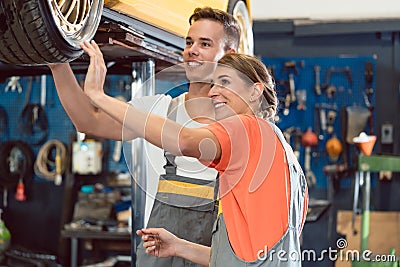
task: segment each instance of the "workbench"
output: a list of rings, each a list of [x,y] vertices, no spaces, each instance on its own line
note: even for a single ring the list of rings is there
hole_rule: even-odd
[[[104,243],[116,242],[121,245],[117,247],[119,251],[122,248],[130,253],[131,234],[128,232],[119,232],[101,231],[79,230],[64,230],[60,233],[62,237],[71,239],[71,248],[70,267],[78,267],[78,258],[79,240],[95,240]]]

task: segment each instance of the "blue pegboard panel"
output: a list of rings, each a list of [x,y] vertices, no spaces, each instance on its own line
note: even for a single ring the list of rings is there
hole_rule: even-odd
[[[375,104],[375,82],[376,56],[353,56],[319,57],[277,58],[262,58],[263,62],[271,71],[275,78],[277,91],[280,102],[277,124],[283,131],[291,127],[298,128],[303,133],[310,127],[319,135],[318,146],[312,148],[311,168],[317,179],[316,188],[327,188],[327,178],[323,171],[324,166],[331,164],[340,164],[343,159],[341,155],[337,161],[332,161],[328,156],[325,150],[326,141],[335,134],[342,141],[341,110],[347,107],[354,106],[363,107],[371,112],[373,123],[375,115],[372,108]],[[330,111],[336,112],[336,119],[332,122],[333,131],[329,133],[320,129],[319,109],[324,109],[326,114]],[[285,100],[288,92],[290,96],[290,75],[293,79],[296,102],[287,101],[291,104],[285,109]],[[352,181],[351,176],[341,180],[341,187],[350,187]],[[364,130],[369,134],[376,132],[374,124],[370,125],[369,120]],[[321,93],[316,92],[316,68],[319,69],[319,76]],[[299,105],[298,100],[300,96],[299,92],[305,93],[305,108]],[[304,147],[300,145],[300,154],[299,161],[304,167]],[[355,146],[349,145],[349,161],[356,152]],[[371,66],[372,76],[366,75],[366,63]],[[294,146],[293,137],[290,143]]]
[[[0,105],[6,113],[7,117],[7,126],[1,136],[1,142],[12,140],[21,140],[31,144],[31,148],[33,149],[35,158],[42,144],[36,145],[29,136],[23,136],[19,128],[21,127],[21,114],[27,102],[34,104],[41,104],[41,76],[33,77],[20,77],[18,82],[21,87],[21,93],[17,88],[7,87],[10,81],[10,77],[4,84],[0,84]],[[56,139],[67,145],[69,144],[71,135],[76,132],[76,130],[61,104],[57,95],[53,79],[51,75],[46,75],[46,102],[43,108],[48,121],[48,134],[45,141],[52,139]],[[124,75],[109,75],[106,80],[105,89],[106,93],[113,96],[121,95],[129,100],[130,96],[130,91],[131,77]],[[108,171],[127,172],[127,167],[122,154],[119,162],[115,162],[111,159],[111,155],[105,155],[109,158],[107,167]],[[106,148],[111,154],[115,141],[111,140],[105,140]],[[32,90],[28,101],[27,99],[27,89],[30,83],[30,79],[32,79]],[[78,81],[82,81],[85,75],[76,75]],[[35,176],[35,180],[44,180],[36,176]]]

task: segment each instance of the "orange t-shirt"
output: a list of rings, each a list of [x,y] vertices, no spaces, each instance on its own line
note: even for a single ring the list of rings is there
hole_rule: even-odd
[[[222,207],[231,246],[238,257],[246,261],[256,260],[260,250],[267,251],[273,247],[281,238],[288,228],[288,219],[290,200],[290,188],[289,171],[284,149],[272,126],[262,119],[248,115],[239,115],[228,118],[206,126],[218,139],[221,147],[221,158],[210,165],[219,171],[220,183],[220,192]]]

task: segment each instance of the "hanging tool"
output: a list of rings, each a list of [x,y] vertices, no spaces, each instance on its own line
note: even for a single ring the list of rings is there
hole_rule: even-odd
[[[339,68],[331,67],[329,68],[326,73],[325,82],[322,86],[322,88],[326,88],[328,87],[330,83],[331,75],[334,73],[345,73],[351,87],[352,87],[353,83],[352,75],[351,72],[350,67],[347,66],[343,68]]]
[[[302,136],[301,140],[302,144],[305,148],[305,161],[304,165],[305,171],[305,175],[309,186],[312,187],[316,185],[316,178],[314,173],[312,172],[311,167],[311,147],[317,146],[318,144],[318,139],[316,134],[312,132],[312,130],[310,126],[305,133]]]
[[[23,167],[25,166],[23,156],[21,152],[18,148],[13,148],[10,152],[10,154],[7,160],[9,165],[10,171],[19,175],[17,190],[15,194],[15,199],[18,201],[25,201],[26,199],[25,192],[25,188],[23,180]]]
[[[25,189],[24,185],[23,180],[24,179],[20,178],[18,183],[16,191],[15,198],[17,201],[21,201],[21,202],[26,200]]]
[[[316,129],[316,132],[319,140],[323,140],[326,133],[332,134],[334,131],[334,124],[336,120],[337,114],[337,105],[335,104],[323,103],[317,103],[314,107],[314,129]]]
[[[321,88],[325,90],[328,97],[331,98],[336,94],[337,90],[336,86],[332,85],[331,82],[331,75],[334,73],[345,73],[346,76],[348,80],[350,87],[354,86],[353,85],[353,81],[351,72],[350,67],[347,66],[343,68],[339,68],[331,67],[327,70],[325,80],[325,82],[322,86],[321,84]]]
[[[315,91],[316,95],[321,95],[321,91],[320,78],[320,73],[321,67],[319,65],[315,65],[314,67],[315,75]]]
[[[287,71],[295,73],[297,75],[299,73],[296,65],[296,61],[286,61],[285,63],[284,61],[283,72],[287,72]]]
[[[307,98],[307,94],[306,90],[297,90],[296,93],[297,100],[298,104],[297,106],[297,110],[305,110],[307,109],[306,102]]]
[[[23,106],[27,106],[29,104],[31,92],[32,90],[33,78],[31,75],[28,80],[28,85],[26,90],[25,101],[25,105]]]
[[[20,132],[22,139],[25,139],[28,143],[33,144],[41,144],[44,139],[47,138],[48,130],[48,123],[47,118],[42,105],[36,104],[29,104],[32,90],[33,77],[29,77],[28,85],[26,91],[25,100],[25,104],[21,114],[21,118],[18,123],[18,131]],[[36,82],[39,82],[39,76],[36,77]],[[44,95],[42,93],[41,97]]]
[[[329,85],[326,89],[326,94],[328,98],[333,98],[335,95],[337,91],[337,90],[336,86],[332,85]]]
[[[25,172],[26,166],[25,160],[20,149],[19,151],[19,149],[15,147],[10,151],[10,154],[7,160],[8,160],[9,164],[9,168],[11,172],[19,175],[19,180],[17,186],[15,197],[16,201],[24,201],[26,200],[24,183],[23,182],[23,173]]]
[[[314,120],[314,128],[319,140],[323,140],[324,138],[324,133],[321,126],[322,126],[322,124],[320,112],[321,107],[320,104],[314,104],[314,116],[313,114]]]
[[[300,148],[302,132],[301,132],[300,128],[294,127],[293,126],[288,128],[283,131],[283,134],[287,143],[292,145],[294,154],[295,155],[298,160],[300,156]],[[292,138],[293,136],[293,140]]]
[[[60,147],[56,147],[55,165],[55,175],[54,184],[58,186],[59,185],[61,185],[62,181],[62,172],[63,172],[62,168],[61,155],[61,151]]]
[[[49,130],[48,127],[48,122],[46,114],[43,108],[40,104],[29,104],[23,108],[20,118],[21,117],[18,123],[18,130],[22,139],[26,142],[30,144],[38,145],[43,143],[47,138]]]
[[[293,74],[291,73],[289,73],[289,85],[290,95],[290,99],[292,103],[296,101],[295,87],[295,83]]]
[[[321,130],[323,134],[326,133],[327,129],[327,127],[326,112],[325,108],[320,107],[319,109],[319,113],[320,123]]]
[[[285,81],[283,81],[278,84],[278,85],[283,86],[285,90],[284,89],[284,94],[285,92],[282,102],[283,100],[284,106],[283,115],[285,116],[289,115],[290,110],[290,106],[292,102],[292,98],[291,93],[289,82]]]
[[[288,85],[289,90],[288,94],[285,97],[285,106],[284,115],[288,115],[289,113],[289,108],[290,104],[296,101],[295,85],[294,74],[298,75],[298,70],[296,66],[296,62],[294,61],[288,61],[284,63],[283,70],[284,73],[288,72],[288,81],[289,87]]]
[[[288,114],[289,116],[289,111],[291,100],[290,93],[289,93],[287,94],[286,94],[284,102],[284,108],[283,115],[287,116]]]
[[[279,96],[279,103],[283,103],[283,115],[286,116],[289,114],[289,110],[291,102],[291,98],[290,93],[288,81],[284,80],[280,80],[276,82],[277,93]]]
[[[337,116],[337,112],[334,110],[329,110],[327,115],[326,116],[327,121],[326,122],[326,131],[328,134],[332,134],[334,131],[334,124]]]
[[[29,180],[33,178],[33,167],[34,155],[32,149],[28,144],[21,141],[8,141],[3,143],[0,147],[0,166],[4,166],[0,170],[0,184],[3,188],[3,205],[7,206],[8,199],[7,196],[10,189],[14,191],[18,184],[20,184],[19,191],[17,192],[22,192],[26,193],[25,189],[28,183],[29,185]],[[20,190],[24,188],[24,191]]]
[[[371,61],[367,61],[365,64],[365,81],[367,85],[371,86],[373,82],[373,66]]]
[[[346,140],[349,144],[353,144],[353,138],[363,131],[365,131],[365,129],[370,113],[366,108],[359,106],[348,106],[350,107],[346,107],[347,117],[347,129]]]
[[[342,144],[340,140],[337,138],[335,134],[331,137],[331,138],[327,140],[325,147],[328,154],[329,158],[330,161],[335,162],[338,160],[340,155],[343,150]]]
[[[46,75],[41,75],[41,88],[40,103],[43,108],[46,104],[46,94],[47,84]]]
[[[365,65],[365,77],[366,87],[363,93],[365,103],[370,112],[369,121],[369,129],[371,134],[375,133],[374,132],[373,117],[374,106],[372,104],[372,98],[374,91],[373,86],[372,88],[373,78],[373,69],[372,62],[368,61]]]
[[[333,194],[334,196],[334,192],[339,190],[340,188],[340,178],[349,175],[349,171],[345,165],[343,164],[331,164],[323,166],[323,170],[324,174],[329,177],[328,190],[328,200],[332,202],[334,199]]]
[[[20,79],[20,77],[18,76],[12,76],[11,78],[10,76],[10,81],[8,83],[5,88],[5,92],[8,92],[11,87],[11,91],[14,92],[16,90],[18,90],[18,93],[22,93],[22,87],[19,81]]]

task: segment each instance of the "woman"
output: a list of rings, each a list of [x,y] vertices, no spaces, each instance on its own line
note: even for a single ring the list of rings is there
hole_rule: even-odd
[[[167,119],[141,111],[105,95],[101,87],[106,73],[101,53],[96,44],[86,42],[81,46],[90,56],[91,61],[85,83],[85,92],[96,106],[123,123],[125,128],[139,137],[143,137],[148,141],[174,154],[194,157],[219,171],[220,189],[222,212],[215,224],[211,248],[195,244],[178,238],[163,229],[143,229],[137,232],[142,236],[147,253],[160,257],[178,256],[203,265],[218,266],[246,266],[250,261],[253,266],[301,266],[299,238],[304,222],[307,205],[307,188],[303,173],[290,147],[285,141],[280,131],[271,121],[275,115],[277,106],[277,99],[272,78],[264,65],[254,57],[238,54],[227,54],[218,63],[213,76],[213,84],[209,93],[214,105],[217,122],[202,128],[187,128]],[[204,62],[195,66],[190,65],[190,71],[195,71],[195,67],[204,68]]]

